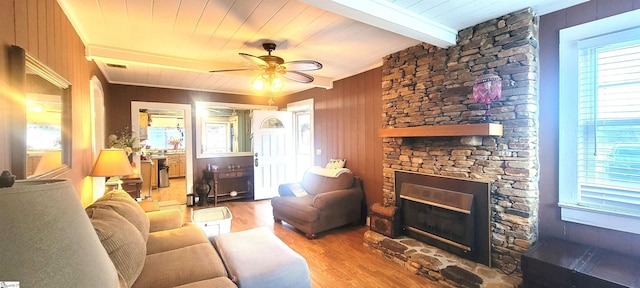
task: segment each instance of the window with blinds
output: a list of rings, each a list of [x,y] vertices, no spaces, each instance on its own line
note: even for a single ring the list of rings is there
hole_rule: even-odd
[[[577,182],[578,188],[577,205],[628,215],[640,215],[640,35],[633,33],[625,33],[626,37],[599,37],[578,42],[578,84],[577,139]]]

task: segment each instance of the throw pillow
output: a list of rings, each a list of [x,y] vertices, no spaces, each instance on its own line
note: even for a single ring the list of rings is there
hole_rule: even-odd
[[[142,271],[144,265],[146,254],[146,244],[136,227],[115,211],[110,209],[98,208],[87,208],[86,211],[97,235],[99,239],[122,279],[127,283],[127,287],[131,287]]]
[[[148,239],[150,224],[149,220],[143,209],[141,207],[125,190],[114,190],[104,195],[86,208],[101,208],[113,210],[122,216],[137,228],[145,241]]]
[[[289,187],[294,195],[294,196],[299,197],[300,197],[308,195],[307,191],[302,188],[300,184],[296,183],[289,185]]]
[[[346,159],[330,159],[326,166],[326,169],[336,169],[343,168],[345,167]]]

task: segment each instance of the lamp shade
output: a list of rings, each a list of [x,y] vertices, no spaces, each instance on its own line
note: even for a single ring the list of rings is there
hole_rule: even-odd
[[[119,287],[118,274],[106,251],[102,245],[69,180],[54,179],[52,180],[38,180],[16,181],[13,187],[0,188],[0,231],[0,270],[0,280],[19,282],[21,287]]]
[[[124,150],[118,149],[102,149],[100,153],[92,171],[90,175],[92,176],[101,177],[124,176],[133,174],[132,168],[128,158]]]
[[[45,150],[33,173],[34,175],[38,175],[54,170],[62,165],[62,150]]]
[[[497,75],[489,73],[488,74],[484,74],[477,78],[473,86],[473,98],[474,102],[478,103],[482,103],[489,104],[493,101],[500,100],[501,96],[502,79]]]

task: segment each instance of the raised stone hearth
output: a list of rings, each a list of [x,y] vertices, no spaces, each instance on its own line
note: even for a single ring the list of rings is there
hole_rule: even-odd
[[[473,287],[496,288],[516,288],[521,282],[521,276],[518,272],[508,275],[497,269],[493,269],[483,265],[464,259],[410,238],[404,237],[393,239],[372,231],[367,231],[364,235],[364,245],[388,259],[414,273],[429,279],[445,287]]]

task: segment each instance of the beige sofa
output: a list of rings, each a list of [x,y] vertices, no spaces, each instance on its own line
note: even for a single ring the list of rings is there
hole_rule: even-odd
[[[192,224],[183,225],[181,213],[177,210],[165,210],[145,213],[142,209],[126,192],[121,190],[108,193],[89,206],[85,210],[99,238],[116,268],[122,287],[151,287],[155,288],[170,287],[237,287],[228,277],[228,273],[219,255],[200,228]]]

